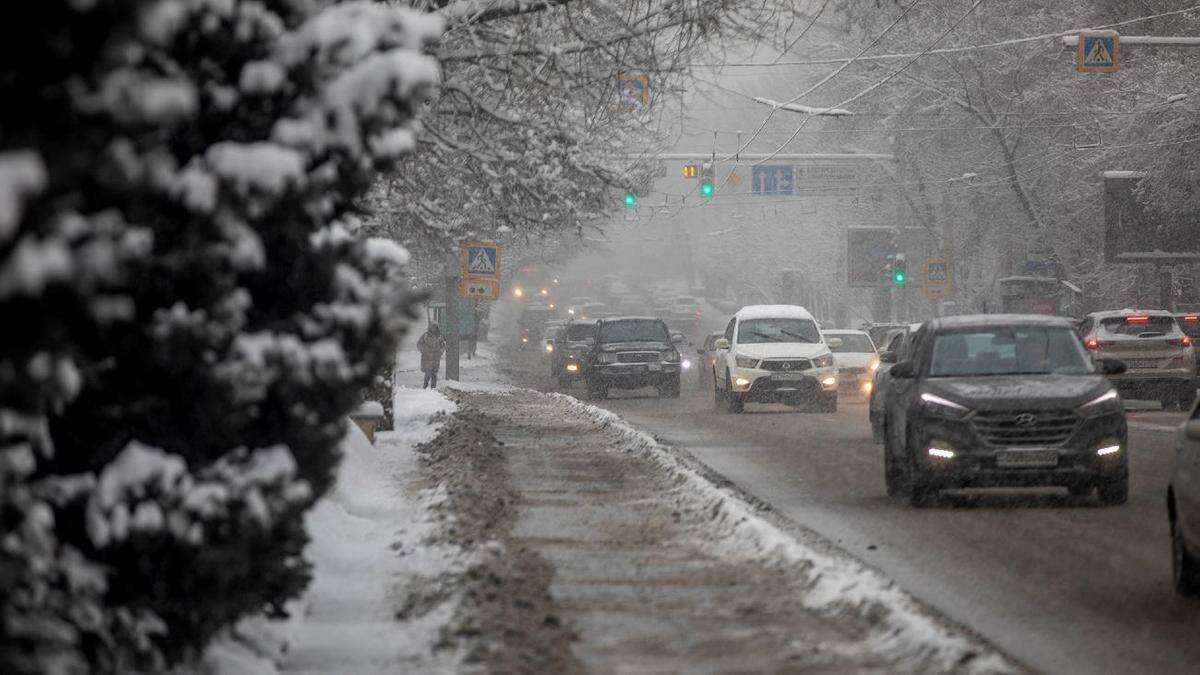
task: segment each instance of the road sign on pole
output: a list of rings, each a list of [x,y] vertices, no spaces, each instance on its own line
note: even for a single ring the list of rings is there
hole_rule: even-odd
[[[460,245],[460,252],[462,271],[462,277],[474,280],[489,280],[494,281],[498,284],[501,274],[501,255],[503,247],[495,243],[487,242],[465,242]]]
[[[1080,33],[1077,46],[1077,72],[1084,73],[1112,73],[1120,71],[1120,37],[1116,31],[1086,31]]]
[[[945,260],[930,258],[925,262],[922,278],[922,289],[927,298],[937,300],[943,297],[949,284],[949,268]]]

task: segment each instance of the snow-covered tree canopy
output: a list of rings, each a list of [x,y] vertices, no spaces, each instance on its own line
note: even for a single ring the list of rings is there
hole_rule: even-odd
[[[592,218],[616,205],[614,191],[642,188],[647,182],[662,116],[680,112],[665,105],[686,83],[693,58],[720,48],[725,35],[767,39],[798,21],[800,7],[780,0],[731,3],[724,0],[460,0],[451,2],[419,1],[413,4],[433,10],[446,19],[447,31],[437,53],[445,78],[423,119],[420,150],[375,191],[369,205],[376,215],[370,226],[411,245],[512,230],[515,236],[530,237],[556,231],[581,232]]]
[[[201,647],[214,631],[245,614],[279,606],[307,583],[302,513],[329,485],[345,416],[391,353],[411,309],[396,280],[407,253],[390,240],[363,241],[350,208],[376,176],[414,146],[416,109],[440,74],[428,50],[441,33],[444,19],[406,8],[366,1],[337,3],[320,0],[46,0],[27,4],[0,27],[0,263],[0,582],[0,671],[63,672],[85,664],[102,672],[156,669]]]

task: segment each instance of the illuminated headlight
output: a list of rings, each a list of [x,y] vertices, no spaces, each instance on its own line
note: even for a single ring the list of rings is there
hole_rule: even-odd
[[[518,287],[513,290],[513,295],[518,298],[519,298],[523,297],[524,293],[523,289],[522,289]]]
[[[576,313],[575,309],[574,308],[570,308],[569,307],[568,312],[571,315],[575,315]]]
[[[824,387],[831,387],[836,386],[837,382],[837,377],[832,376],[824,378],[821,382]]]
[[[617,354],[613,353],[603,353],[598,356],[598,361],[603,364],[610,364],[617,363],[618,359]]]
[[[690,360],[684,359],[681,363],[681,367],[684,369],[690,369],[692,363]]]
[[[1112,456],[1119,454],[1122,450],[1122,446],[1119,439],[1110,437],[1102,440],[1096,450],[1096,454],[1101,457]]]
[[[678,362],[680,359],[680,355],[677,351],[673,350],[666,350],[661,353],[661,357],[663,361],[668,362]]]
[[[749,357],[740,355],[735,355],[735,362],[738,368],[757,368],[760,360]]]
[[[954,418],[960,418],[964,417],[970,413],[970,409],[962,405],[941,397],[927,393],[921,394],[921,399],[927,411],[940,416]]]
[[[548,352],[553,352],[554,348],[553,344],[549,343],[548,342],[545,346],[545,350]]]
[[[574,363],[568,363],[566,366],[566,370],[573,373],[579,370],[578,364]]]
[[[739,387],[746,387],[750,385],[750,380],[742,377],[735,378],[735,385]]]
[[[1112,389],[1079,407],[1080,412],[1085,415],[1095,415],[1120,411],[1122,408],[1118,393],[1115,389]]]
[[[928,455],[935,458],[944,459],[952,459],[957,455],[954,451],[949,449],[938,447],[930,447],[927,451]]]
[[[813,361],[814,367],[821,368],[832,367],[834,363],[832,353],[827,353],[816,357]]]
[[[881,363],[878,357],[874,357],[869,363],[868,368],[871,372],[877,371]]]
[[[528,337],[521,337],[522,343],[528,343],[529,340]]]
[[[869,381],[863,383],[861,387],[861,391],[865,394],[870,394],[873,388],[873,383]]]

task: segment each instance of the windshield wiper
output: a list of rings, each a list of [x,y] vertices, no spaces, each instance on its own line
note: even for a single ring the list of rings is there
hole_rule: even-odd
[[[806,336],[781,329],[780,332],[786,335],[797,338],[802,342],[807,343],[813,343],[816,341],[810,339]]]
[[[777,339],[775,336],[763,333],[759,331],[752,331],[751,333],[756,336],[763,338],[771,342],[781,342],[782,340]]]

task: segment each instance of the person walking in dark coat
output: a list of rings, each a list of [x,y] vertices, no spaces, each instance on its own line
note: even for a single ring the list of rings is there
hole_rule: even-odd
[[[420,368],[424,374],[424,381],[423,388],[436,388],[438,372],[442,355],[446,349],[446,342],[440,333],[440,326],[436,323],[431,323],[427,331],[419,338],[417,346],[421,356]]]

